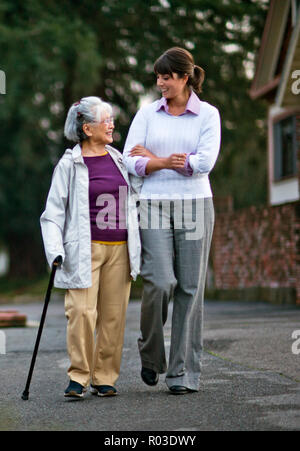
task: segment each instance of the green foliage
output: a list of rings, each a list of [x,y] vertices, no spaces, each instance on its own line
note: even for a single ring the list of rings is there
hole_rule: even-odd
[[[215,195],[233,195],[237,207],[265,201],[266,181],[265,129],[258,126],[265,117],[265,106],[250,100],[248,93],[251,81],[245,69],[252,64],[259,45],[266,13],[265,1],[215,0],[83,0],[44,1],[32,0],[0,0],[0,69],[6,71],[7,95],[0,96],[0,212],[0,239],[7,244],[21,236],[23,240],[32,240],[32,246],[41,246],[38,219],[43,209],[54,164],[64,151],[63,127],[67,110],[71,104],[82,96],[98,95],[114,105],[117,117],[115,146],[122,150],[130,122],[138,107],[141,95],[150,94],[158,99],[159,94],[155,89],[155,77],[152,70],[154,61],[165,49],[176,45],[185,47],[193,53],[196,62],[206,70],[206,79],[202,99],[212,103],[218,107],[222,117],[223,135],[221,155],[211,178]]]

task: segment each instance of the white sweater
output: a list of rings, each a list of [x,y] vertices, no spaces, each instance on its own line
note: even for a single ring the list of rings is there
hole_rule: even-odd
[[[173,116],[166,111],[163,98],[141,108],[137,113],[130,127],[123,154],[123,161],[130,174],[138,176],[136,169],[136,162],[141,159],[148,161],[145,157],[130,157],[129,152],[135,145],[140,144],[159,157],[167,157],[173,153],[189,153],[189,164],[192,169],[190,176],[184,175],[174,170],[165,169],[154,172],[144,177],[143,183],[140,195],[141,198],[152,198],[171,199],[175,197],[186,197],[201,198],[212,197],[212,193],[209,180],[209,173],[213,169],[219,153],[221,132],[219,111],[215,107],[206,102],[202,101],[193,93],[191,97],[193,107],[187,110],[181,116]]]

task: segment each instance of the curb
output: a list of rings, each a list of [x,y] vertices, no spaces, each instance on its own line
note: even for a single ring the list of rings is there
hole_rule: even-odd
[[[25,327],[27,319],[26,315],[22,314],[15,310],[7,310],[5,311],[0,311],[0,328],[13,327]]]

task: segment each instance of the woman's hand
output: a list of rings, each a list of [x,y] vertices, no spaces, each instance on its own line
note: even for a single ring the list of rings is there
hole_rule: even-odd
[[[166,168],[169,169],[183,169],[185,165],[187,154],[185,153],[183,154],[172,154],[167,158],[166,159]]]
[[[173,170],[180,169],[184,169],[187,155],[186,153],[182,154],[172,154],[166,158],[158,157],[152,153],[147,149],[141,145],[136,145],[130,152],[130,156],[138,156],[147,157],[151,160],[147,163],[146,170],[146,174],[149,174],[155,171],[163,169],[169,169]]]
[[[130,152],[130,156],[140,156],[147,157],[151,159],[157,159],[158,157],[156,156],[147,149],[141,145],[136,145]]]

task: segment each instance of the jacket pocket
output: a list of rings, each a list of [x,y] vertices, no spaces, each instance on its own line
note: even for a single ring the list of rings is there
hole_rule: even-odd
[[[78,240],[74,240],[72,241],[68,241],[64,242],[65,258],[63,265],[63,268],[65,272],[68,277],[72,278],[77,271],[78,273],[79,266],[78,262],[79,256],[79,242]]]

